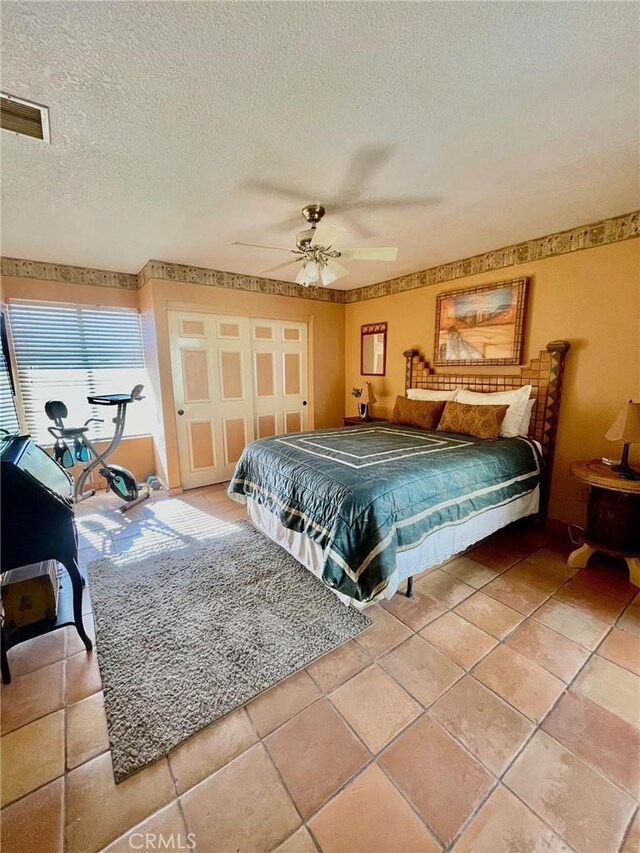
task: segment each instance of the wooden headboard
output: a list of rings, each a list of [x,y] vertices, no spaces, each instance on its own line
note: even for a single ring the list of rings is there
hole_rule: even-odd
[[[535,400],[528,435],[540,443],[544,465],[541,500],[541,515],[546,514],[549,486],[553,461],[564,370],[564,362],[570,347],[569,341],[551,341],[529,364],[522,367],[519,374],[502,375],[494,374],[436,374],[417,350],[410,349],[402,353],[406,360],[405,393],[410,388],[449,390],[461,387],[478,392],[495,392],[514,389],[530,383],[532,387],[531,398]]]

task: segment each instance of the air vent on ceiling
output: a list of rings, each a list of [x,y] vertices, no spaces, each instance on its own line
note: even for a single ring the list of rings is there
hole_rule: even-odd
[[[27,101],[1,92],[0,109],[0,126],[4,130],[50,142],[49,125],[49,112],[47,107]]]

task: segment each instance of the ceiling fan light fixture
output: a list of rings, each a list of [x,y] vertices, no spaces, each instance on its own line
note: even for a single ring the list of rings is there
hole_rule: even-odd
[[[339,279],[349,274],[349,270],[340,264],[337,259],[361,261],[396,261],[398,250],[390,247],[352,248],[334,249],[334,243],[340,239],[343,229],[328,224],[322,221],[325,211],[322,205],[314,204],[305,206],[302,213],[311,227],[299,232],[296,238],[296,249],[288,249],[283,247],[235,241],[234,245],[283,251],[293,254],[293,259],[263,271],[272,272],[301,261],[301,267],[295,277],[296,284],[306,287],[315,286],[319,283],[327,287]]]
[[[333,271],[326,266],[321,269],[320,274],[321,281],[324,286],[328,286],[337,280],[337,277]]]
[[[306,278],[308,283],[313,283],[317,282],[319,277],[320,271],[318,265],[315,260],[309,260],[304,269]]]

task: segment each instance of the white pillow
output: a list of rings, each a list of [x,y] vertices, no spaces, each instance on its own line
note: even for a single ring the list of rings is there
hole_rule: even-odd
[[[448,390],[442,390],[422,389],[412,388],[407,390],[406,395],[408,399],[415,400],[442,401],[455,401],[459,389]]]
[[[506,437],[515,437],[520,435],[520,428],[532,388],[530,384],[511,391],[491,393],[474,392],[463,389],[457,392],[456,402],[474,405],[502,405],[507,404],[509,407],[501,426],[500,435]]]
[[[528,436],[531,417],[533,408],[535,403],[535,399],[529,399],[527,402],[519,430],[519,434],[523,436]]]

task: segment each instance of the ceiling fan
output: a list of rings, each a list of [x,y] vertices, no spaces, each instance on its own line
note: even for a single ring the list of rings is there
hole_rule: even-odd
[[[341,236],[342,229],[321,221],[326,213],[325,208],[319,204],[308,204],[300,212],[311,226],[297,234],[296,241],[296,249],[235,241],[233,245],[282,251],[293,253],[294,258],[263,271],[273,272],[300,261],[302,265],[295,279],[297,283],[306,286],[315,286],[319,283],[326,286],[349,274],[348,270],[336,261],[337,257],[348,260],[395,261],[397,256],[398,248],[349,248],[338,250],[333,248],[333,242]]]

